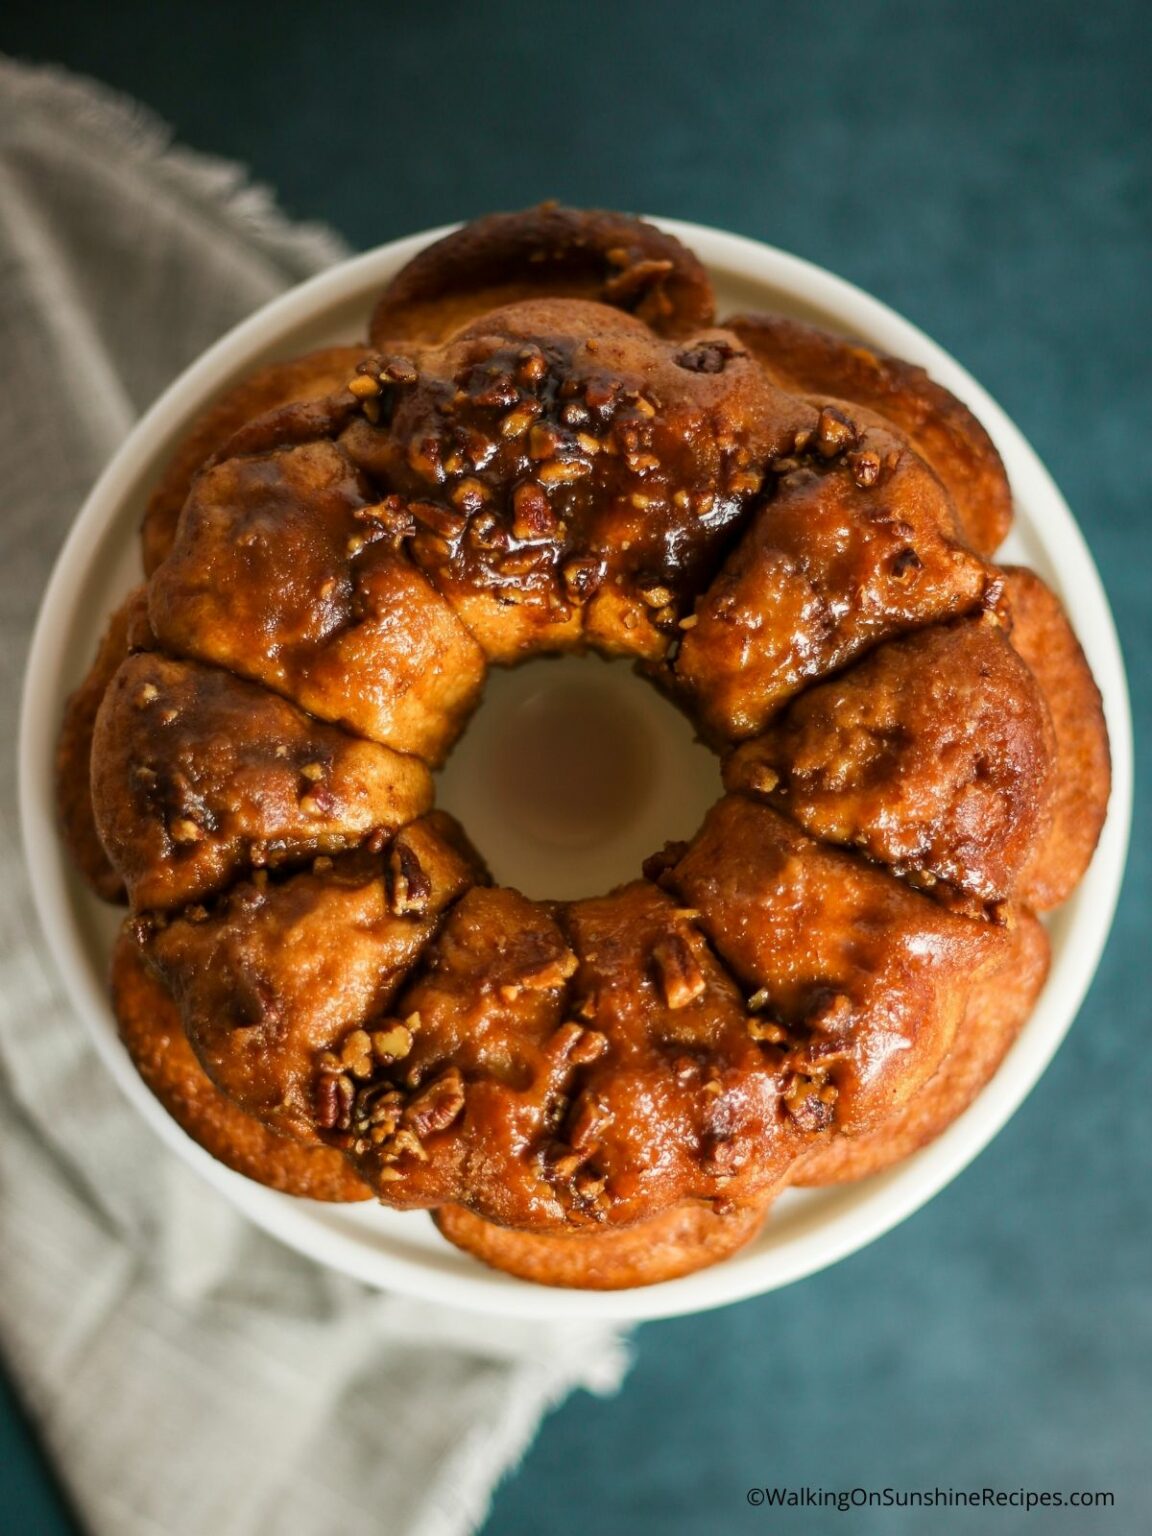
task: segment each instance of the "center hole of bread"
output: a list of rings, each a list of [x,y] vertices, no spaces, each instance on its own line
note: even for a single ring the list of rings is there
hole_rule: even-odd
[[[598,893],[640,875],[642,860],[670,838],[691,836],[718,790],[717,759],[694,740],[690,723],[624,662],[607,662],[594,658],[563,658],[490,673],[485,699],[441,776],[437,802],[459,818],[491,866],[494,878],[535,898],[573,899]]]
[[[502,801],[506,820],[540,843],[559,849],[586,848],[614,836],[635,816],[650,789],[655,766],[652,736],[618,691],[575,676],[550,683],[543,672],[506,708],[506,718],[492,743],[489,765],[493,793]]]

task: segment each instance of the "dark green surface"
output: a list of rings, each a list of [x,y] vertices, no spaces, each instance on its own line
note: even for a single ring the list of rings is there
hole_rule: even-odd
[[[729,227],[801,253],[864,285],[923,326],[973,370],[1025,430],[1067,494],[1097,556],[1119,621],[1133,679],[1139,748],[1147,741],[1152,634],[1147,597],[1152,506],[1150,33],[1146,3],[790,4],[375,5],[211,7],[173,0],[163,5],[48,4],[0,21],[0,44],[12,53],[64,62],[132,92],[165,114],[185,142],[247,161],[295,215],[327,219],[358,245],[540,196],[652,210]],[[634,1375],[613,1403],[577,1396],[548,1421],[520,1473],[499,1492],[489,1531],[694,1536],[714,1532],[1144,1532],[1151,1528],[1152,1292],[1149,1004],[1141,946],[1152,914],[1147,819],[1139,809],[1125,898],[1108,954],[1076,1029],[1020,1115],[957,1183],[895,1233],[829,1272],[779,1294],[706,1316],[641,1329]],[[746,1506],[748,1484],[1111,1488],[1118,1507],[1104,1512],[771,1513]],[[66,1531],[11,1407],[0,1401],[0,1527],[21,1533]]]

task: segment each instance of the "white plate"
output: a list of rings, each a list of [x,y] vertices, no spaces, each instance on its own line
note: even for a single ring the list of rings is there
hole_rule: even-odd
[[[169,1146],[257,1224],[300,1251],[373,1285],[497,1315],[650,1318],[685,1313],[766,1292],[821,1269],[889,1230],[943,1188],[996,1134],[1036,1082],[1076,1015],[1106,941],[1123,873],[1131,803],[1131,728],[1123,665],[1107,600],[1082,537],[1055,484],[1014,425],[961,366],[908,322],[841,279],[778,250],[702,226],[659,220],[699,253],[715,278],[721,315],[738,308],[777,309],[815,320],[923,365],[977,413],[1002,453],[1015,493],[1018,520],[1004,555],[1032,565],[1063,595],[1103,695],[1113,751],[1114,779],[1109,816],[1093,865],[1078,890],[1050,922],[1054,961],[1044,994],[1003,1067],[975,1104],[935,1143],[891,1171],[852,1187],[786,1193],[755,1244],[715,1268],[648,1288],[612,1293],[550,1289],[492,1272],[441,1240],[424,1213],[396,1213],[380,1207],[333,1207],[292,1199],[235,1175],[192,1143],[145,1089],[118,1041],[104,983],[107,954],[119,916],[89,895],[71,870],[56,833],[52,790],[54,745],[64,698],[86,670],[107,614],[139,576],[136,530],[149,486],[191,417],[224,387],[261,363],[362,334],[371,301],[387,278],[441,230],[392,243],[328,271],[270,304],[217,343],[156,402],[108,465],[77,518],[46,591],[28,663],[22,722],[20,786],[24,839],[39,916],[74,1006],[126,1096]]]

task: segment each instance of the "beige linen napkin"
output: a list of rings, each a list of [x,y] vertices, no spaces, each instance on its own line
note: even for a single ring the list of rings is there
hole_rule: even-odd
[[[492,1487],[529,1441],[543,1412],[577,1385],[608,1392],[620,1381],[626,1354],[616,1332],[604,1325],[500,1323],[373,1292],[303,1260],[254,1230],[158,1143],[107,1077],[68,1007],[36,927],[17,832],[13,760],[0,785],[0,1346],[82,1517],[97,1536],[360,1536],[455,1536],[482,1520]],[[145,112],[84,81],[0,59],[0,729],[13,756],[22,665],[40,593],[70,522],[105,460],[159,390],[221,332],[273,295],[344,253],[327,230],[289,225],[238,168],[170,147],[165,130]]]

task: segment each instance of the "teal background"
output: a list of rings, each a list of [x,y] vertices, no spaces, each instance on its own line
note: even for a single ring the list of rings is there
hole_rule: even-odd
[[[893,304],[959,357],[1019,422],[1068,496],[1095,553],[1116,612],[1133,682],[1139,761],[1146,762],[1152,632],[1148,597],[1152,508],[1152,215],[1152,29],[1144,2],[792,3],[383,4],[103,4],[12,4],[0,21],[0,48],[92,74],[157,108],[186,143],[248,162],[293,215],[327,220],[357,246],[543,196],[682,216],[763,238],[829,267]],[[619,1397],[606,1403],[579,1394],[548,1420],[519,1472],[497,1494],[487,1532],[683,1536],[714,1532],[871,1533],[1143,1533],[1152,1527],[1152,1289],[1149,1005],[1144,952],[1151,908],[1148,815],[1139,797],[1128,879],[1112,942],[1078,1023],[1049,1072],[1005,1132],[951,1188],[880,1243],[792,1289],[709,1315],[641,1328],[635,1369]],[[744,1501],[749,1484],[1112,1489],[1112,1511],[854,1512],[754,1510]],[[14,1400],[0,1393],[0,1531],[53,1535],[74,1529]]]

